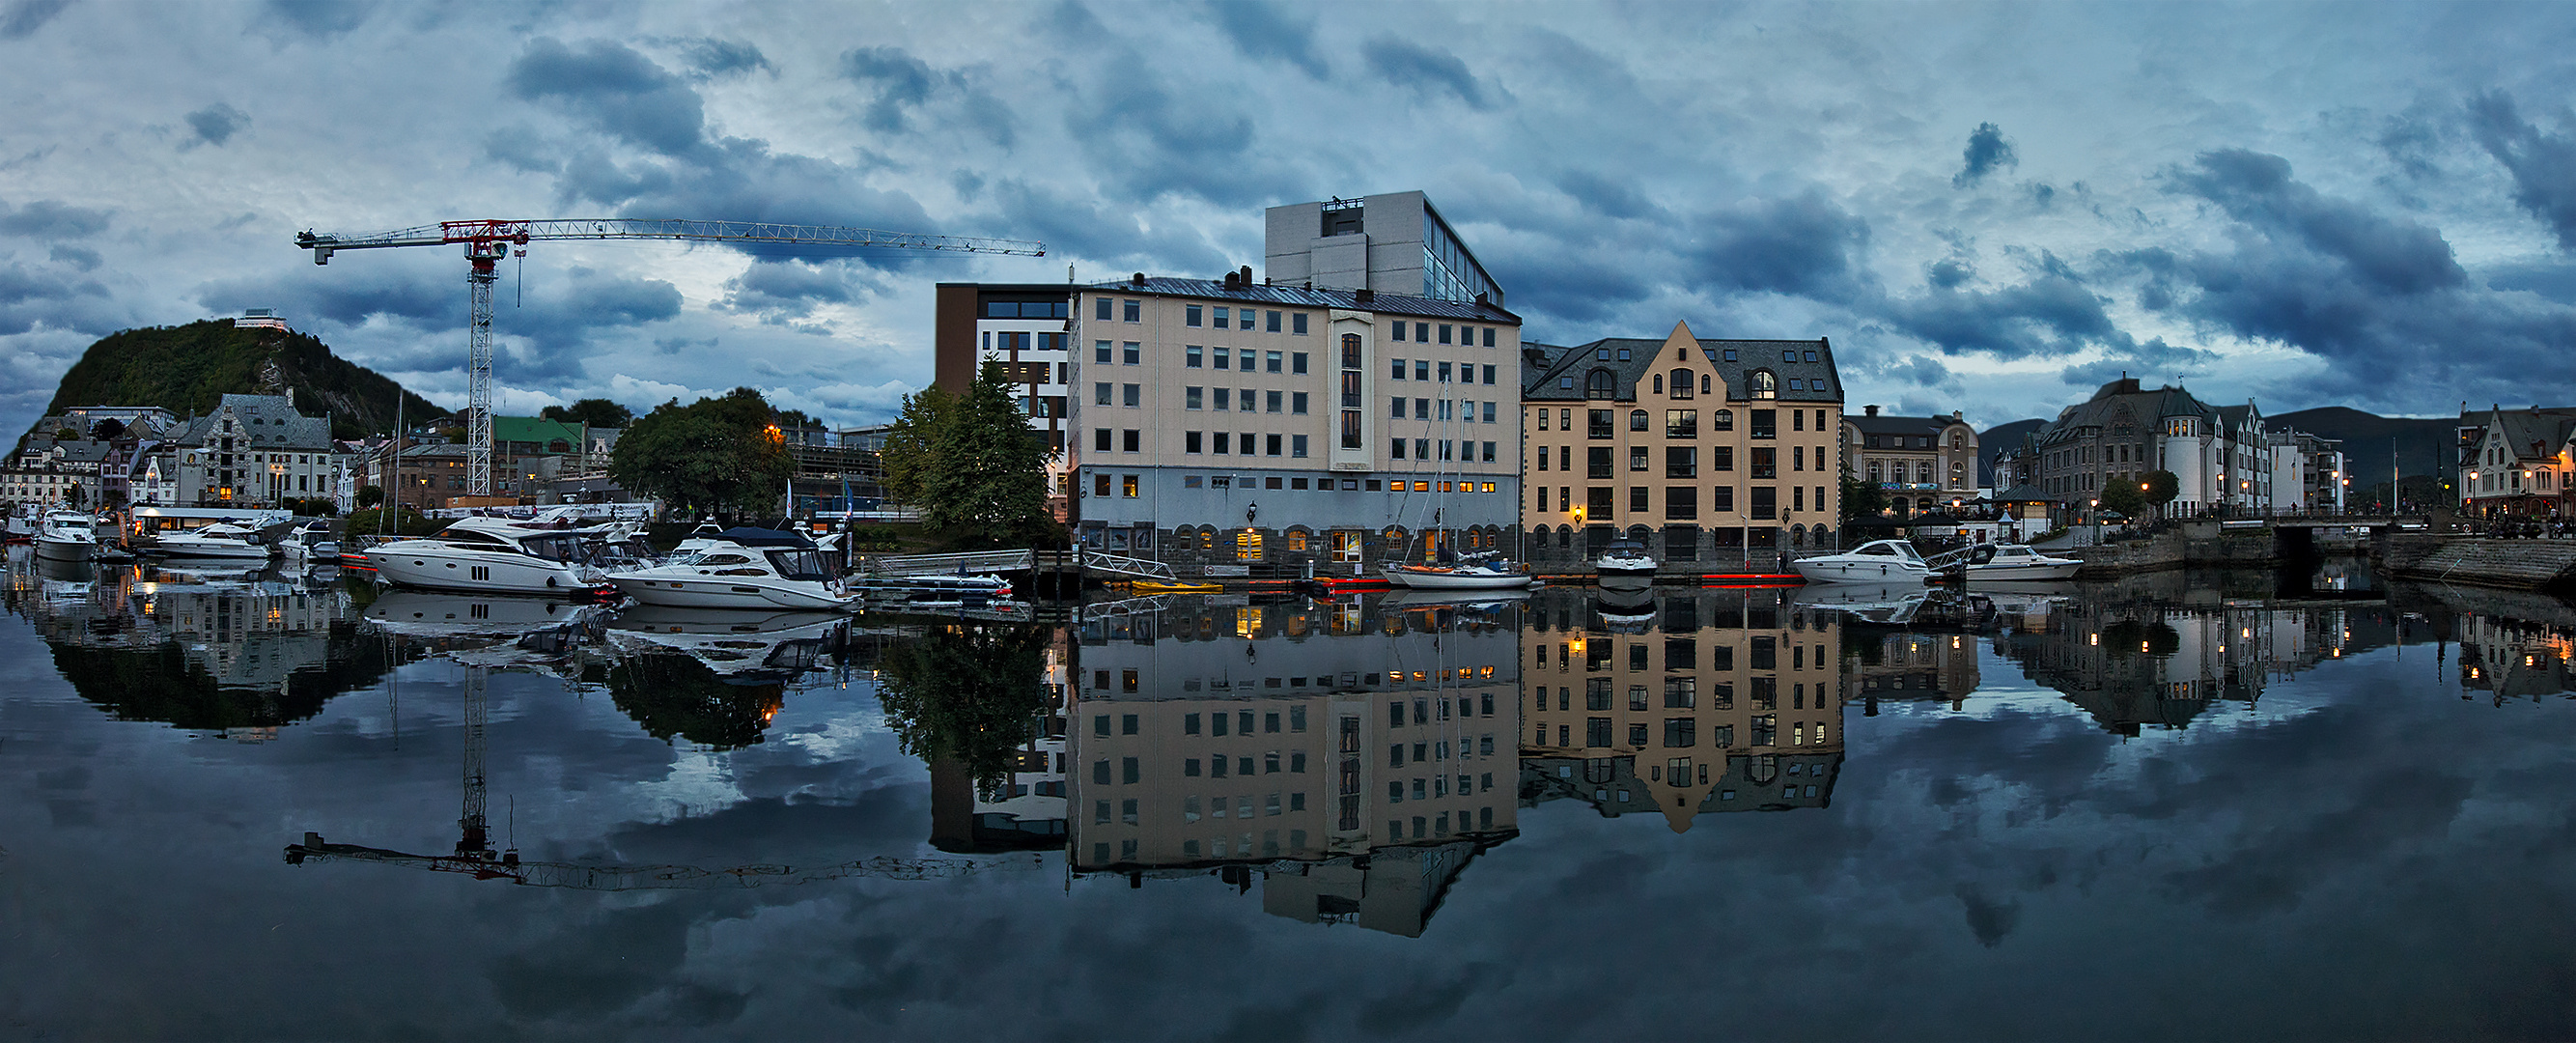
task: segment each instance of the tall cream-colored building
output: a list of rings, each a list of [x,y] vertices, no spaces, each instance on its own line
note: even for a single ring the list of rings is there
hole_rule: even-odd
[[[1522,400],[1526,449],[1520,473],[1528,495],[1521,508],[1528,560],[1543,565],[1583,562],[1616,537],[1639,540],[1675,573],[1769,558],[1784,550],[1834,546],[1839,513],[1839,479],[1835,462],[1843,394],[1828,341],[1702,340],[1679,322],[1664,340],[1608,339],[1571,347],[1530,345],[1524,353]]]
[[[1524,796],[1535,801],[1570,795],[1612,814],[1658,810],[1676,831],[1686,830],[1699,813],[1761,807],[1819,806],[1827,799],[1843,753],[1840,614],[1801,608],[1782,590],[1676,592],[1661,599],[1657,626],[1650,632],[1620,632],[1603,625],[1588,601],[1557,597],[1534,602],[1524,636]]]

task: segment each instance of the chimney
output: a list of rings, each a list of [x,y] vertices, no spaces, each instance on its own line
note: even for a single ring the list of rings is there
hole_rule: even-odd
[[[1253,275],[1252,270],[1247,264],[1239,269],[1239,283],[1243,286],[1249,288],[1253,283]]]
[[[1229,271],[1222,277],[1222,284],[1223,288],[1230,291],[1240,289],[1241,285],[1238,274],[1233,271]]]
[[[1963,421],[1963,411],[1954,409],[1953,416],[1954,421]]]
[[[1875,404],[1871,404],[1864,407],[1866,416],[1871,417],[1875,417],[1879,415],[1881,407]]]
[[[1135,272],[1131,277],[1131,284],[1135,286],[1144,286],[1146,279],[1145,273],[1140,272]]]
[[[1356,290],[1355,295],[1356,302],[1360,304],[1373,304],[1373,290],[1364,287]]]

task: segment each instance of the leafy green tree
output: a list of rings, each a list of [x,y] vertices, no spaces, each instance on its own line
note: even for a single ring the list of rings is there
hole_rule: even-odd
[[[1876,516],[1886,509],[1887,499],[1882,489],[1877,484],[1858,481],[1847,462],[1841,467],[1841,522],[1846,525],[1855,521]]]
[[[385,490],[379,486],[370,484],[361,487],[356,493],[356,507],[363,509],[372,509],[383,503],[386,497]]]
[[[540,418],[553,421],[584,424],[597,428],[624,428],[634,421],[631,410],[607,398],[585,398],[566,406],[549,405],[540,411]]]
[[[945,534],[950,545],[962,548],[1026,545],[1045,539],[1053,521],[1047,505],[1045,464],[1050,451],[1029,430],[1026,417],[1006,383],[979,377],[932,442],[933,465],[923,479],[923,496],[917,503],[927,529]]]
[[[101,420],[92,426],[90,433],[91,438],[98,441],[112,441],[123,436],[127,429],[126,425],[121,421],[111,417]]]
[[[2146,473],[2142,478],[2145,484],[2144,497],[2147,503],[2160,508],[2172,502],[2179,495],[2179,479],[2172,471],[2160,469]]]
[[[880,457],[884,472],[882,484],[889,497],[901,504],[923,503],[926,480],[936,461],[935,442],[951,417],[960,410],[962,398],[935,386],[904,398],[902,411],[891,425]]]
[[[793,462],[774,428],[774,411],[757,391],[746,387],[682,407],[675,398],[630,424],[611,455],[609,474],[626,489],[682,506],[731,513],[762,510],[777,501],[793,471]]]
[[[85,495],[83,486],[75,483],[64,488],[64,501],[68,507],[76,509],[82,507]]]
[[[606,679],[613,703],[653,737],[669,743],[678,737],[718,750],[735,749],[762,743],[770,720],[783,703],[783,683],[731,684],[695,657],[681,654],[648,654],[619,659],[609,670]]]
[[[2148,503],[2147,490],[2140,487],[2151,483],[2119,481],[2115,480],[2105,484],[2099,497],[2099,505],[2102,510],[2117,513],[2130,518],[2139,517]]]
[[[1017,750],[1033,738],[1049,704],[1042,683],[1046,630],[1030,625],[959,623],[935,628],[918,640],[891,644],[879,664],[878,693],[903,750],[928,762],[946,758],[961,762],[981,792],[1014,769]]]

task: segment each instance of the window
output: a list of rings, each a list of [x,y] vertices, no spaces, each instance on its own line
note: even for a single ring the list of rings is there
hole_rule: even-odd
[[[1139,487],[1139,475],[1126,475],[1121,478],[1122,498],[1137,498]]]
[[[1271,413],[1278,413],[1283,411],[1284,392],[1274,390],[1265,392],[1265,411]]]
[[[1305,352],[1296,352],[1291,354],[1291,372],[1295,374],[1309,374],[1309,354]]]
[[[1650,510],[1650,493],[1648,487],[1640,486],[1631,486],[1630,490],[1630,501],[1629,508],[1632,513],[1642,514]]]
[[[1597,368],[1588,372],[1586,376],[1586,397],[1594,399],[1609,399],[1615,397],[1615,378],[1609,370]]]
[[[1291,455],[1296,458],[1304,458],[1308,456],[1309,436],[1304,434],[1291,435]]]
[[[1777,386],[1775,376],[1767,370],[1756,370],[1749,378],[1751,397],[1757,399],[1772,399],[1777,397]]]
[[[1749,411],[1749,437],[1757,439],[1776,438],[1776,410],[1757,409]]]
[[[1632,472],[1642,472],[1648,469],[1649,452],[1647,447],[1641,446],[1631,446],[1628,452],[1628,470]]]
[[[1123,406],[1130,408],[1137,408],[1141,406],[1141,384],[1129,383],[1122,385]]]
[[[1092,494],[1096,497],[1106,498],[1110,495],[1111,476],[1105,473],[1095,473],[1093,477],[1093,487]],[[1102,448],[1106,449],[1105,431]]]
[[[1773,519],[1777,517],[1776,488],[1768,486],[1756,486],[1751,488],[1751,517],[1758,519]],[[1760,530],[1766,534],[1774,530]]]
[[[1190,386],[1185,388],[1185,410],[1199,410],[1203,408],[1204,402],[1204,388],[1200,386]]]
[[[1592,447],[1587,450],[1587,477],[1597,479],[1606,479],[1614,477],[1612,455],[1612,449],[1608,447]],[[1101,448],[1107,448],[1105,442]]]
[[[1697,446],[1668,446],[1665,453],[1667,477],[1680,479],[1695,478],[1698,472],[1697,459]]]
[[[1686,521],[1697,520],[1697,506],[1696,487],[1686,486],[1677,486],[1666,489],[1666,520]]]
[[[1756,447],[1750,450],[1750,477],[1757,479],[1777,478],[1776,448],[1768,447]]]
[[[1689,409],[1672,409],[1666,411],[1666,438],[1697,438],[1698,432],[1697,411]]]
[[[1199,454],[1203,452],[1203,432],[1193,430],[1184,433],[1184,452],[1188,454]]]
[[[1139,429],[1125,429],[1122,433],[1122,452],[1133,453],[1141,451],[1141,433]]]
[[[1198,304],[1188,304],[1185,308],[1185,325],[1191,327],[1200,327],[1204,325],[1203,318],[1203,306]]]
[[[1141,302],[1134,300],[1124,300],[1123,305],[1123,321],[1131,323],[1141,322]]]
[[[1732,411],[1721,409],[1714,414],[1713,429],[1717,431],[1731,431],[1734,427],[1734,415]]]
[[[1217,328],[1228,328],[1231,324],[1230,311],[1228,307],[1218,306],[1213,309],[1213,325]]]
[[[1406,407],[1407,399],[1400,396],[1390,398],[1390,417],[1400,419],[1407,417]]]
[[[1111,450],[1112,444],[1112,433],[1110,429],[1098,427],[1095,431],[1095,450],[1101,452],[1107,452]],[[1102,495],[1107,495],[1104,488]]]
[[[1275,310],[1270,310],[1265,312],[1265,332],[1276,333],[1281,331],[1282,323],[1282,312]]]
[[[1414,360],[1413,380],[1428,381],[1432,380],[1431,369],[1431,362],[1427,360]]]
[[[1225,370],[1231,368],[1231,349],[1224,347],[1215,347],[1214,352],[1214,369]]]
[[[1264,371],[1271,373],[1281,373],[1283,368],[1284,353],[1280,351],[1266,351],[1264,357]]]
[[[1612,411],[1604,409],[1588,409],[1588,424],[1587,437],[1594,439],[1606,439],[1614,437]]]
[[[1112,317],[1112,300],[1105,297],[1096,299],[1095,316],[1096,321],[1110,321]]]
[[[1238,310],[1237,329],[1248,331],[1254,329],[1254,309],[1244,308]]]
[[[1292,335],[1302,335],[1308,334],[1307,322],[1308,316],[1304,313],[1293,313],[1291,317]]]
[[[1444,323],[1438,326],[1438,342],[1442,344],[1452,344],[1453,325]]]
[[[1265,436],[1266,455],[1273,456],[1282,456],[1282,446],[1283,436],[1278,434],[1270,434]],[[1269,482],[1275,483],[1280,480],[1272,477]]]
[[[1407,332],[1408,328],[1406,322],[1398,321],[1392,324],[1393,340],[1400,342],[1408,340]]]
[[[1629,417],[1629,430],[1633,432],[1644,432],[1649,430],[1649,414],[1644,410],[1631,410]]]
[[[1291,394],[1291,413],[1298,415],[1307,415],[1309,411],[1310,392],[1299,391]]]
[[[1391,379],[1400,381],[1407,379],[1407,366],[1404,359],[1393,359],[1391,363]]]
[[[1204,348],[1199,345],[1186,345],[1185,350],[1185,368],[1203,368],[1204,360]]]

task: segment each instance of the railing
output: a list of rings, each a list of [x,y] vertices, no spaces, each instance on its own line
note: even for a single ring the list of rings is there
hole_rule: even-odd
[[[1080,564],[1087,571],[1097,571],[1171,580],[1178,579],[1169,565],[1158,561],[1084,550],[1081,555]]]
[[[864,558],[853,569],[857,573],[890,576],[949,575],[1030,570],[1033,566],[1033,551],[1016,550],[947,554],[899,555]]]

